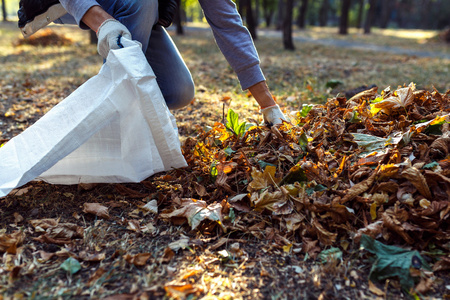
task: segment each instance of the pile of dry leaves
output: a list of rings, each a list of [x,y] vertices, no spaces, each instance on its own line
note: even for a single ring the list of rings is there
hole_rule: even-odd
[[[414,84],[394,90],[386,89],[378,95],[376,87],[348,99],[339,97],[328,100],[325,105],[305,106],[293,118],[294,125],[287,123],[269,128],[248,125],[248,130],[242,130],[247,125],[230,116],[226,126],[217,122],[211,130],[201,132],[198,137],[186,140],[183,150],[189,165],[188,169],[174,171],[164,177],[178,188],[169,190],[173,205],[160,216],[174,220],[187,220],[194,230],[204,220],[214,221],[223,231],[236,231],[251,232],[263,238],[274,239],[285,245],[302,242],[307,253],[314,257],[326,246],[340,246],[346,250],[353,240],[358,245],[363,234],[376,238],[388,244],[406,245],[418,250],[426,250],[430,246],[450,250],[450,130],[450,92],[443,94],[416,89]],[[268,218],[254,225],[246,215],[235,212],[259,212]],[[210,225],[202,230],[211,230],[211,222],[205,222]]]

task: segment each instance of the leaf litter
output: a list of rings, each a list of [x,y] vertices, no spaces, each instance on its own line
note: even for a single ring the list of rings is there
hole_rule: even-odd
[[[436,273],[449,269],[450,231],[450,159],[450,93],[416,90],[415,84],[392,91],[388,88],[380,93],[374,88],[347,99],[343,97],[330,98],[324,105],[309,105],[292,114],[292,122],[273,127],[257,126],[257,122],[240,123],[234,112],[227,116],[227,124],[217,123],[208,129],[197,128],[198,136],[185,139],[182,149],[189,167],[157,175],[139,184],[98,185],[89,188],[57,187],[33,182],[2,200],[2,220],[15,220],[0,232],[0,249],[4,254],[0,273],[7,276],[10,289],[32,274],[49,276],[57,274],[64,279],[64,273],[83,278],[90,290],[60,285],[60,292],[87,297],[94,295],[122,295],[126,297],[170,297],[177,299],[226,295],[236,298],[264,297],[271,293],[261,283],[286,276],[286,287],[311,284],[313,289],[304,295],[328,297],[358,285],[377,296],[387,293],[375,285],[398,274],[399,284],[390,284],[407,295],[431,292],[443,295],[447,293],[435,279]],[[369,241],[398,246],[411,256],[396,273],[388,269],[379,270],[377,263],[365,262],[366,268],[372,268],[369,278],[357,272],[351,256],[380,258],[379,247],[368,247]],[[134,282],[123,289],[116,279],[119,270]],[[326,272],[343,277],[339,283],[323,284]],[[53,209],[54,219],[29,218],[45,214],[43,208]],[[419,253],[425,253],[435,270],[430,272]],[[322,266],[312,263],[304,270],[301,261],[322,261]],[[67,198],[67,213],[56,206]],[[34,210],[25,216],[18,208],[27,206]],[[261,263],[263,253],[272,253],[270,261]],[[52,293],[35,285],[35,293]],[[353,269],[350,275],[337,266]],[[8,212],[16,209],[26,217]],[[190,257],[190,265],[180,258]],[[74,222],[60,222],[60,217]],[[368,252],[359,249],[363,243]],[[224,270],[233,269],[233,276]],[[240,278],[235,283],[230,276]]]

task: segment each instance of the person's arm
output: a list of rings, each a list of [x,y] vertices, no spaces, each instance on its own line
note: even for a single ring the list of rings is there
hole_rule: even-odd
[[[272,106],[276,104],[272,96],[266,83],[266,81],[262,81],[250,87],[249,86],[249,90],[262,109]]]
[[[281,111],[271,94],[260,66],[259,57],[250,34],[247,29],[243,26],[242,20],[233,1],[229,0],[222,0],[219,2],[215,0],[199,0],[207,20],[213,32],[217,44],[225,57],[237,75],[243,90],[248,89],[260,106],[265,122],[271,124],[278,124],[287,119]]]
[[[88,27],[82,20],[83,17],[89,9],[95,6],[99,6],[98,2],[94,0],[60,0],[60,2],[67,12],[74,17],[78,25],[83,29],[88,29]]]
[[[86,12],[83,16],[81,20],[81,21],[94,31],[97,32],[100,27],[104,22],[105,21],[109,19],[115,19],[105,11],[102,7],[98,6],[91,6]]]

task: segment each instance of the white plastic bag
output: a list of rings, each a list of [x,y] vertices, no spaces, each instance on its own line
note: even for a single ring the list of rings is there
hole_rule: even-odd
[[[7,195],[11,190],[37,178],[56,184],[99,183],[139,182],[155,173],[186,166],[186,162],[182,156],[175,119],[168,109],[156,81],[155,76],[144,55],[139,44],[123,39],[124,48],[110,51],[108,58],[98,74],[86,82],[34,124],[0,148],[0,197]]]

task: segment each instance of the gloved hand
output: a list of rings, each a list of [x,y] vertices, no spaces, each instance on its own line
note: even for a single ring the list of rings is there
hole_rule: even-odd
[[[105,59],[111,49],[119,49],[120,47],[118,43],[119,41],[119,37],[124,37],[131,40],[132,39],[131,34],[127,28],[122,24],[118,21],[114,19],[108,19],[103,22],[100,26],[97,31],[97,36],[98,40],[97,49],[99,54]]]
[[[282,121],[290,122],[288,120],[283,113],[280,108],[279,105],[275,104],[275,105],[270,106],[260,110],[260,111],[263,115],[264,121],[267,125],[273,125],[282,124]]]

